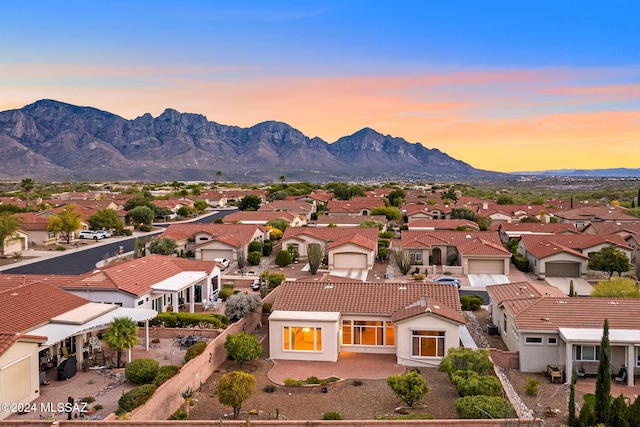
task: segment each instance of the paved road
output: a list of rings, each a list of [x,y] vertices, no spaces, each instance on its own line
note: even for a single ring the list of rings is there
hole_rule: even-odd
[[[136,237],[132,237],[127,239],[118,239],[108,243],[103,241],[97,243],[94,247],[76,251],[71,250],[52,258],[44,259],[24,265],[9,269],[3,270],[4,273],[17,274],[54,274],[77,275],[85,273],[94,269],[97,263],[109,257],[116,256],[119,252],[120,246],[123,246],[123,253],[134,252]],[[222,217],[236,210],[223,210],[200,218],[191,222],[206,223],[213,222],[216,218]],[[161,230],[153,233],[146,234],[145,237],[151,237],[160,234]]]

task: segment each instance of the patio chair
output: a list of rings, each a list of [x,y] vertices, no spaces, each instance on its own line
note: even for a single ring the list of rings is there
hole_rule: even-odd
[[[574,373],[575,371],[576,378],[585,378],[586,374],[584,370],[580,369],[576,364],[574,367]]]
[[[626,381],[626,377],[627,373],[626,369],[622,368],[614,379],[617,383],[623,383]]]
[[[91,347],[91,351],[101,351],[101,344],[97,336],[92,336],[89,338],[89,342]]]

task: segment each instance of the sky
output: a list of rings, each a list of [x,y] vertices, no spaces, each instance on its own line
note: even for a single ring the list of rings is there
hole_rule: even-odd
[[[148,112],[155,117],[168,108],[200,114],[217,123],[245,127],[269,120],[285,122],[310,137],[317,136],[330,143],[368,126],[381,133],[437,149],[480,169],[508,172],[559,169],[639,168],[640,156],[640,1],[575,1],[571,0],[447,1],[437,0],[403,1],[371,0],[307,1],[199,1],[33,0],[3,3],[0,24],[0,111],[20,108],[43,98],[102,109],[131,120]]]

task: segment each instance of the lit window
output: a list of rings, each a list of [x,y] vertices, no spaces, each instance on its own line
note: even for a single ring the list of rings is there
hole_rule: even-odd
[[[344,320],[342,323],[342,345],[349,345],[384,346],[395,346],[395,327],[392,322],[386,321],[374,321]]]
[[[445,349],[445,332],[441,331],[412,331],[412,356],[421,357],[444,357]]]
[[[283,334],[283,346],[285,351],[322,351],[322,345],[321,328],[307,327],[284,327]]]

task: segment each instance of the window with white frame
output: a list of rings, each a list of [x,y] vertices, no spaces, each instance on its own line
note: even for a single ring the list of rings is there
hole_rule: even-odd
[[[530,336],[525,338],[525,344],[534,345],[541,345],[543,344],[543,340],[542,337],[534,337]]]
[[[411,262],[412,264],[421,263],[423,262],[422,251],[417,250],[413,250],[411,251],[410,252],[410,256]]]
[[[557,339],[557,337],[548,337],[547,343],[549,344],[547,345],[556,345],[558,344]]]
[[[412,356],[417,357],[444,357],[445,353],[445,331],[412,331]]]
[[[595,361],[599,360],[599,345],[575,345],[575,360],[580,361]]]
[[[317,352],[322,351],[322,332],[321,328],[315,327],[293,327],[285,326],[283,329],[283,349],[286,351],[315,351]]]
[[[395,327],[391,321],[342,320],[342,345],[362,345],[391,346],[395,346]]]

